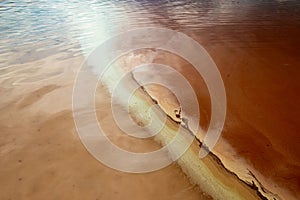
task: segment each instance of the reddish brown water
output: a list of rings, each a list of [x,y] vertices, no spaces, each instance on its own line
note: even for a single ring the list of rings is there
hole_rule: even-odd
[[[63,1],[40,3],[34,1],[30,5],[20,2],[4,1],[0,3],[0,61],[1,93],[4,98],[1,107],[2,133],[1,165],[7,168],[1,172],[1,177],[9,179],[6,186],[5,198],[12,196],[14,187],[20,187],[21,180],[17,181],[17,173],[20,169],[15,162],[21,153],[5,154],[10,151],[11,134],[19,132],[23,127],[31,127],[30,122],[22,121],[30,112],[23,116],[14,114],[15,118],[25,124],[19,127],[15,121],[9,128],[7,123],[11,121],[8,112],[18,112],[17,108],[7,107],[19,99],[21,94],[28,89],[20,89],[11,83],[22,82],[36,89],[40,88],[34,82],[61,75],[65,69],[58,63],[70,56],[85,56],[100,42],[114,34],[133,28],[152,26],[166,27],[186,33],[204,46],[215,62],[223,78],[227,95],[228,110],[222,137],[235,151],[234,160],[245,159],[251,171],[266,188],[286,199],[299,199],[300,181],[300,122],[300,85],[299,81],[300,75],[300,5],[299,1],[252,1],[248,0],[236,1],[152,1],[143,0],[139,1],[121,1],[88,2],[81,1],[70,3]],[[176,60],[166,60],[162,57],[157,57],[156,62],[171,64],[190,80],[198,95],[201,111],[201,126],[205,129],[208,125],[210,117],[210,101],[204,82],[195,75],[192,67],[181,67],[189,64]],[[29,153],[39,157],[31,143],[29,138],[19,141],[27,146],[29,151],[19,150],[27,157]],[[23,187],[28,196],[40,188],[34,188],[39,181],[34,179],[32,188]],[[59,68],[52,73],[46,73],[39,66]],[[40,59],[57,53],[55,60],[50,62]],[[32,103],[36,101],[33,97],[26,100]],[[63,113],[57,117],[70,116]],[[80,65],[81,60],[71,65]],[[51,120],[50,116],[44,120]],[[34,116],[33,121],[39,118]],[[16,179],[12,182],[12,176]]]

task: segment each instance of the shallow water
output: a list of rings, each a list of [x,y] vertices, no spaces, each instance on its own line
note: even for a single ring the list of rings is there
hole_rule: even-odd
[[[22,63],[38,59],[49,55],[63,52],[71,56],[87,54],[100,43],[112,35],[129,29],[148,26],[160,26],[195,34],[200,30],[213,26],[216,30],[234,25],[234,32],[238,37],[228,34],[221,35],[216,32],[211,32],[209,36],[213,42],[218,42],[218,40],[251,44],[273,42],[286,38],[287,32],[295,34],[293,29],[300,24],[300,10],[299,1],[254,1],[250,0],[236,1],[171,1],[167,0],[153,1],[142,0],[136,1],[65,1],[61,0],[29,1],[4,1],[0,2],[0,65],[4,66],[15,63]],[[271,30],[277,33],[262,38],[254,32],[258,29],[267,32]]]
[[[88,56],[91,51],[105,40],[118,33],[135,28],[153,26],[169,28],[183,32],[200,42],[208,51],[214,59],[221,73],[226,87],[228,106],[227,119],[223,133],[223,137],[235,150],[233,162],[225,165],[234,169],[233,164],[243,157],[251,166],[247,170],[259,171],[255,175],[263,185],[268,184],[267,189],[288,197],[299,197],[300,164],[299,133],[300,129],[298,120],[300,111],[298,103],[300,98],[297,92],[300,88],[299,80],[300,68],[299,52],[300,44],[300,1],[291,1],[279,0],[275,1],[243,0],[224,1],[220,0],[210,1],[177,1],[165,0],[153,1],[147,0],[125,1],[65,1],[61,0],[27,1],[0,1],[0,81],[11,78],[20,79],[12,83],[10,87],[16,83],[39,84],[48,78],[63,74],[65,70],[53,70],[56,72],[39,74],[44,66],[56,68],[63,66],[57,63],[70,57]],[[205,127],[209,121],[210,111],[206,93],[199,90],[199,99],[201,103],[205,104],[201,109],[204,121],[201,125]],[[177,67],[185,75],[193,78],[193,71],[183,67]],[[202,85],[198,80],[192,80],[192,85],[199,89]],[[178,64],[177,60],[161,60],[165,64]],[[36,61],[54,55],[50,60]],[[224,154],[228,151],[220,151]]]

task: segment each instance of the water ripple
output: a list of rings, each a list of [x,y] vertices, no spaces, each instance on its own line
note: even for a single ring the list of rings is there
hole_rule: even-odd
[[[12,64],[26,62],[35,59],[64,51],[70,53],[70,55],[87,54],[101,42],[112,35],[128,29],[149,26],[161,26],[187,32],[197,32],[210,27],[232,30],[230,34],[224,33],[213,39],[214,43],[218,41],[245,42],[261,42],[255,32],[259,29],[268,32],[276,32],[276,34],[271,34],[268,41],[285,38],[285,29],[299,36],[300,18],[300,1],[265,1],[237,0],[227,1],[217,0],[213,1],[179,0],[160,0],[156,1],[144,0],[108,1],[84,1],[46,0],[40,1],[36,0],[28,1],[17,0],[15,1],[1,1],[0,6],[0,67]],[[39,57],[33,54],[40,54]]]

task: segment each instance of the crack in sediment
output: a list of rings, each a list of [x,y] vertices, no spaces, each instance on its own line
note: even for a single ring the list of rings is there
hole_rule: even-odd
[[[258,197],[263,200],[268,200],[268,197],[264,196],[266,195],[271,195],[273,200],[279,200],[281,199],[278,195],[273,193],[265,188],[251,171],[248,168],[249,175],[256,181],[249,182],[240,178],[237,174],[225,167],[225,166],[219,157],[211,151],[209,149],[200,139],[196,137],[196,134],[195,134],[189,129],[187,125],[182,125],[182,119],[179,120],[181,121],[176,121],[173,117],[163,110],[158,101],[153,97],[150,94],[146,89],[146,88],[139,83],[134,76],[134,75],[131,71],[130,73],[132,78],[141,88],[144,92],[152,101],[154,103],[158,106],[159,110],[165,114],[169,120],[179,125],[183,128],[194,137],[195,140],[199,143],[198,146],[203,148],[210,153],[207,154],[212,157],[219,166],[227,172],[246,185],[251,189],[255,191]],[[254,183],[257,182],[257,185]]]

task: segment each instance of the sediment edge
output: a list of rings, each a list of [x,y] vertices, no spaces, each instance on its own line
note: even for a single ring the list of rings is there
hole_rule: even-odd
[[[254,191],[259,199],[266,200],[270,199],[275,200],[281,200],[281,199],[277,194],[273,193],[265,188],[256,177],[252,171],[248,170],[248,175],[252,178],[251,182],[241,179],[237,174],[225,167],[225,166],[220,158],[211,151],[209,151],[208,156],[214,160],[215,164],[222,168],[222,169],[228,173],[233,177],[237,179],[240,183],[245,185],[250,190]],[[158,106],[161,112],[162,112],[166,115],[168,119],[180,126],[192,135],[193,135],[195,139],[200,150],[201,146],[207,150],[208,150],[200,139],[196,137],[196,134],[191,131],[187,126],[183,126],[181,123],[174,119],[163,110],[161,106],[155,98],[150,95],[146,88],[139,83],[135,78],[133,73],[131,73],[131,76],[134,81],[139,85],[145,94],[146,95],[152,100],[152,102]],[[185,166],[181,163],[177,161],[177,163],[188,177],[199,186],[199,185],[189,173],[183,168],[187,167]]]

